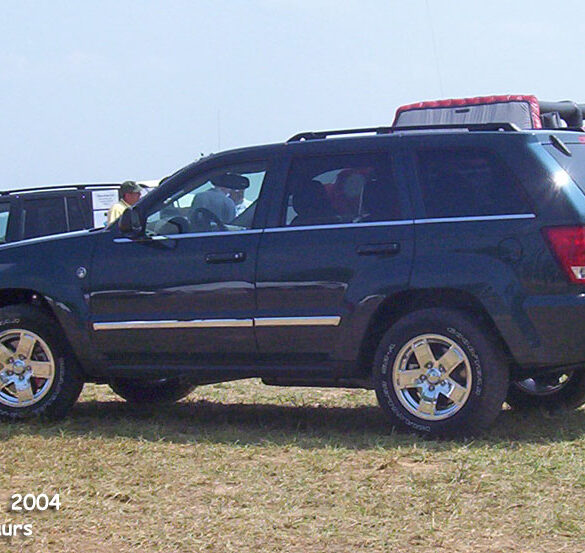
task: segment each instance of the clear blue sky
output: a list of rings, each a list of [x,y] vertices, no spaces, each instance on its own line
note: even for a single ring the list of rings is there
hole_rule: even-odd
[[[205,153],[253,144],[281,141],[301,130],[390,124],[397,105],[427,99],[489,94],[532,93],[545,100],[570,99],[585,103],[584,47],[585,1],[493,0],[489,2],[434,0],[256,0],[174,1],[122,0],[112,1],[4,0],[0,5],[0,189],[69,182],[106,181],[162,177]]]

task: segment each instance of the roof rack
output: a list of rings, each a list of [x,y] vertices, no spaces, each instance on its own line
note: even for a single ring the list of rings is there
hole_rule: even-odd
[[[330,136],[340,135],[359,134],[373,133],[378,134],[390,134],[392,131],[392,127],[371,127],[367,128],[344,129],[323,131],[311,131],[298,133],[286,141],[287,143],[308,140],[324,139]]]
[[[346,129],[323,131],[311,131],[298,133],[286,141],[287,143],[312,140],[324,139],[331,136],[374,133],[378,135],[407,131],[428,130],[454,130],[483,131],[520,131],[521,129],[513,123],[508,122],[496,123],[488,123],[464,124],[443,124],[414,126],[392,127],[378,127]]]
[[[456,124],[440,124],[426,125],[410,126],[392,127],[392,132],[412,131],[423,130],[421,131],[432,130],[457,130],[459,129],[471,131],[494,131],[517,132],[521,130],[516,124],[509,122],[488,122],[490,123]]]

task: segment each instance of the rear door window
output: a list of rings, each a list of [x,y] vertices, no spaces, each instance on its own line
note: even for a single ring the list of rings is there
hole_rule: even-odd
[[[24,199],[22,217],[23,217],[24,239],[29,238],[67,232],[67,224],[65,208],[65,202],[63,197],[57,197],[53,198],[33,199]]]
[[[404,212],[404,200],[396,185],[388,153],[365,153],[359,154],[336,155],[298,158],[293,160],[287,180],[286,199],[286,207],[283,217],[285,226],[297,226],[386,221],[402,219]]]
[[[427,149],[417,152],[417,164],[421,195],[427,217],[434,218],[505,215],[530,213],[531,209],[515,176],[492,152],[473,149]]]

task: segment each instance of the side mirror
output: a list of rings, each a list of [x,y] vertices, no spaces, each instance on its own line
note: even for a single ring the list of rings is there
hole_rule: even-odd
[[[123,234],[132,237],[138,237],[144,235],[145,231],[145,226],[142,221],[139,212],[132,208],[128,208],[122,214],[118,222],[118,227]]]

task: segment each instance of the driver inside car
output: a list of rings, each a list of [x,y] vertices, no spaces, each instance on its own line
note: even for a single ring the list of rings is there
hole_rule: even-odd
[[[210,180],[213,187],[203,192],[196,194],[191,205],[191,220],[194,225],[199,228],[211,227],[211,223],[224,225],[231,222],[236,217],[237,211],[235,202],[230,198],[229,193],[235,190],[243,190],[249,187],[249,180],[241,175],[229,173],[226,173],[215,176]]]

